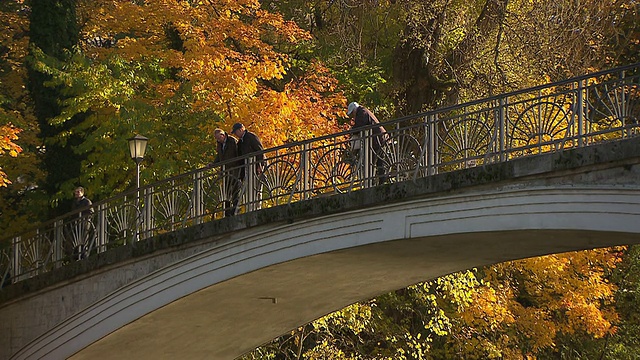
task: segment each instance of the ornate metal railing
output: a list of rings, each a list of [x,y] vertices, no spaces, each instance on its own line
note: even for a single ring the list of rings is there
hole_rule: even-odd
[[[116,247],[195,224],[241,213],[337,193],[345,193],[377,185],[382,182],[395,182],[547,152],[557,151],[636,136],[640,131],[640,63],[619,68],[399,119],[383,123],[388,133],[381,146],[373,145],[376,140],[370,127],[281,146],[264,151],[266,162],[256,163],[254,154],[243,157],[241,167],[235,162],[221,163],[158,182],[95,204],[93,214],[74,212],[2,242],[0,261],[1,287]]]

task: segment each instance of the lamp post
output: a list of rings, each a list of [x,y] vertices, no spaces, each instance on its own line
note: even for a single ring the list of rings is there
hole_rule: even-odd
[[[136,181],[136,185],[138,189],[140,186],[140,163],[143,161],[147,143],[149,139],[145,137],[138,134],[133,137],[128,139],[131,158],[136,162],[137,172]]]

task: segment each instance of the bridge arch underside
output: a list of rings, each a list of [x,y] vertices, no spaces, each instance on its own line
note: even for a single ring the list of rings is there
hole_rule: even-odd
[[[552,186],[522,189],[515,187],[463,195],[417,200],[320,217],[286,224],[273,224],[234,233],[228,241],[211,245],[209,249],[165,267],[110,294],[89,308],[71,317],[24,348],[14,358],[42,357],[84,359],[133,358],[137,359],[186,358],[232,359],[294,328],[347,305],[456,271],[516,259],[586,249],[640,242],[640,190],[636,187],[598,187]]]

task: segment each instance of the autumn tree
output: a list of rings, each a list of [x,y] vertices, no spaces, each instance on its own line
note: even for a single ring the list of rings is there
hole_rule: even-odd
[[[39,189],[43,183],[44,175],[40,161],[42,149],[38,122],[34,115],[33,101],[28,90],[28,75],[26,62],[29,42],[29,20],[30,8],[27,3],[21,0],[13,0],[0,2],[0,21],[3,25],[3,30],[0,34],[0,168],[7,176],[0,175],[0,199],[0,216],[4,221],[0,222],[0,232],[12,234],[24,231],[27,226],[31,226],[39,221],[48,219],[46,198]]]
[[[635,245],[628,248],[621,249],[620,253],[622,260],[613,272],[611,278],[611,282],[616,285],[618,289],[615,294],[615,307],[619,317],[615,324],[617,331],[608,333],[606,337],[600,339],[596,342],[588,342],[581,338],[569,338],[562,344],[565,349],[580,349],[585,354],[584,358],[599,358],[609,360],[634,360],[640,352],[640,315],[637,310],[640,306],[640,246]]]
[[[65,194],[67,198],[68,205],[60,202],[63,197],[55,196],[66,189],[60,190],[61,184],[68,181],[79,185],[82,157],[73,151],[73,147],[82,141],[82,134],[70,133],[69,129],[74,125],[82,121],[81,116],[74,117],[69,123],[62,126],[52,124],[50,120],[61,113],[60,102],[64,100],[64,96],[60,87],[49,86],[50,76],[38,71],[30,65],[28,76],[27,88],[34,103],[34,114],[38,121],[41,142],[40,151],[42,158],[42,164],[47,178],[41,185],[50,201],[49,208],[51,217],[62,214],[70,209],[70,191]],[[69,50],[76,46],[78,39],[78,31],[75,0],[44,0],[30,2],[28,34],[31,48],[59,61],[64,61]],[[61,142],[50,141],[59,136],[64,137],[65,141]]]
[[[0,34],[0,83],[2,92],[0,92],[0,160],[4,160],[7,156],[16,157],[23,149],[15,143],[18,138],[18,134],[22,130],[13,126],[13,123],[19,122],[21,114],[15,111],[10,96],[16,95],[9,90],[12,80],[18,80],[18,84],[25,84],[19,79],[11,79],[11,76],[15,76],[15,71],[19,66],[20,51],[23,50],[23,54],[26,49],[24,42],[21,46],[13,43],[14,38],[24,29],[24,19],[18,15],[18,2],[2,4],[0,8],[0,23],[5,24],[7,30]],[[11,183],[3,169],[6,160],[0,163],[0,187],[5,187]]]
[[[294,20],[314,37],[313,46],[298,56],[302,57],[322,59],[339,80],[339,84],[349,101],[358,101],[373,109],[381,120],[393,118],[396,100],[392,97],[391,71],[393,63],[393,50],[400,39],[405,15],[402,8],[394,1],[339,1],[317,0],[312,1],[290,0],[260,0],[264,7],[283,13],[286,18]]]
[[[426,2],[417,0],[399,1],[340,1],[318,0],[310,2],[295,0],[279,1],[263,0],[264,5],[277,8],[311,31],[318,43],[314,55],[326,60],[340,77],[348,95],[373,107],[385,118],[410,114],[567,78],[598,70],[639,61],[640,45],[637,4],[631,0],[588,1],[584,2],[536,0],[485,0],[479,1],[439,0]]]
[[[619,320],[614,303],[616,287],[610,278],[623,254],[617,249],[602,249],[547,256],[516,261],[456,273],[379,296],[369,301],[352,305],[297,329],[246,355],[243,359],[262,359],[266,358],[299,359],[480,359],[565,358],[570,356],[568,351],[581,352],[584,358],[593,358],[604,339],[615,334]],[[577,348],[571,346],[578,342],[584,346]]]
[[[445,353],[437,352],[435,354],[465,358],[554,358],[562,355],[562,342],[568,338],[599,339],[614,333],[618,317],[613,304],[616,287],[610,280],[610,275],[620,258],[616,249],[601,249],[595,250],[552,255],[494,265],[483,270],[480,275],[483,286],[474,289],[470,304],[451,316],[456,318],[450,334],[441,339],[441,345],[436,349],[446,349]]]
[[[133,165],[126,152],[126,139],[137,132],[151,139],[142,174],[143,181],[159,180],[207,164],[214,155],[213,128],[229,129],[238,120],[260,135],[266,147],[338,131],[336,118],[344,113],[345,101],[328,69],[319,61],[295,61],[295,52],[310,39],[308,33],[278,15],[261,9],[257,0],[230,1],[216,0],[197,2],[166,1],[162,2],[98,1],[81,2],[77,11],[81,26],[81,47],[68,52],[68,60],[62,63],[43,53],[38,53],[38,70],[52,77],[52,84],[61,89],[65,97],[60,115],[50,119],[52,125],[65,126],[82,113],[86,118],[55,138],[56,143],[63,144],[73,135],[82,136],[83,142],[72,146],[74,152],[86,158],[82,163],[83,173],[78,178],[100,197],[127,189],[131,183]],[[61,196],[74,185],[68,181],[61,185]]]
[[[408,21],[396,51],[394,81],[400,81],[398,96],[406,107],[405,112],[412,113],[563,79],[622,64],[618,55],[630,47],[637,46],[638,36],[635,28],[630,1],[618,0],[577,2],[569,1],[519,1],[489,0],[478,2],[452,1],[447,0],[427,3],[408,1],[407,6]],[[609,42],[614,37],[617,42]]]

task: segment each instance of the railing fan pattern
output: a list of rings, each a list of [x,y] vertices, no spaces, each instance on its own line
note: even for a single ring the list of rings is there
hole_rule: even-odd
[[[637,136],[640,131],[640,63],[572,79],[382,123],[388,132],[388,139],[380,146],[373,146],[374,140],[370,127],[336,134],[265,150],[266,162],[256,163],[254,154],[245,156],[241,168],[228,163],[221,163],[149,185],[95,204],[93,214],[74,212],[2,242],[0,253],[0,287],[49,271],[118,246],[122,246],[163,233],[236,214],[337,193],[346,193],[384,183],[403,181],[526,156],[578,147]]]

